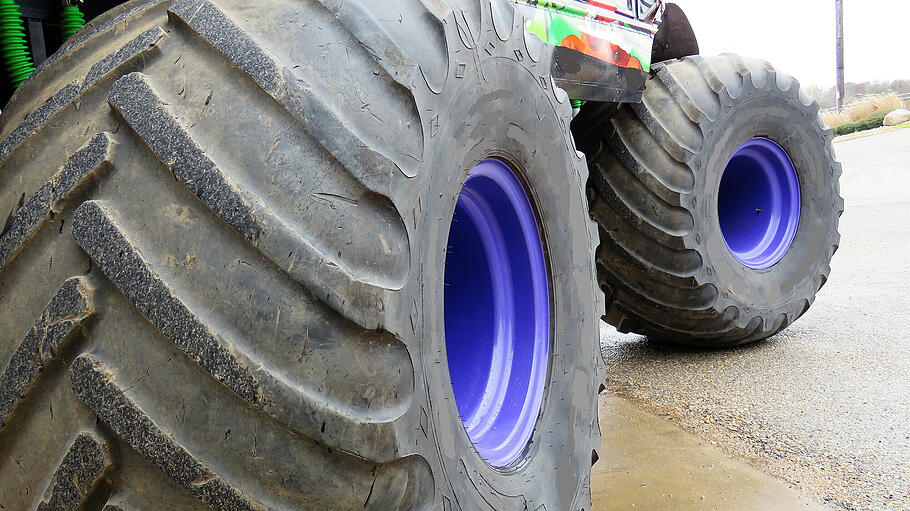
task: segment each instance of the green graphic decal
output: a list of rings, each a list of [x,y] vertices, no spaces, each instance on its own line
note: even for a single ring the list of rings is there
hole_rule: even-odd
[[[551,1],[541,0],[512,0],[523,9],[533,9],[533,12],[526,11],[530,19],[526,24],[526,30],[535,35],[547,44],[569,48],[618,66],[640,69],[646,72],[650,70],[650,58],[655,28],[651,25],[639,22],[616,11],[616,7],[593,1],[586,3],[574,0]]]

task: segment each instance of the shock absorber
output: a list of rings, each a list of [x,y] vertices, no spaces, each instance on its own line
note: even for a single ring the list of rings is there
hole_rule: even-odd
[[[18,5],[12,0],[0,0],[0,57],[13,86],[16,87],[28,78],[35,69],[26,41],[24,24]]]
[[[83,14],[80,10],[78,5],[82,0],[64,0],[60,20],[62,36],[64,41],[67,40],[84,26],[85,22]]]

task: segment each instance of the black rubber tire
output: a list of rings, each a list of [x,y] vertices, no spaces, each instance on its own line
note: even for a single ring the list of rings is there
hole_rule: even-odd
[[[597,334],[603,299],[595,278],[596,227],[587,215],[586,166],[567,129],[572,108],[548,76],[549,57],[508,1],[395,1],[177,0],[170,2],[133,1],[97,19],[20,88],[0,120],[0,211],[10,212],[0,237],[0,501],[2,509],[293,509],[588,510],[590,468],[600,442],[596,400],[604,375]],[[462,184],[474,163],[495,155],[518,169],[536,204],[551,269],[551,357],[545,401],[526,455],[514,469],[494,470],[475,453],[457,415],[446,363],[442,295],[448,229]]]
[[[840,164],[833,158],[832,133],[819,118],[817,103],[802,92],[797,81],[765,62],[727,54],[719,57],[688,57],[654,65],[641,105],[591,105],[574,120],[573,129],[580,148],[586,152],[591,173],[588,189],[592,217],[599,223],[601,244],[597,251],[598,279],[608,299],[605,320],[624,333],[635,332],[661,340],[705,346],[736,345],[766,338],[782,330],[806,312],[830,273],[829,263],[839,243],[838,221],[844,205],[839,193]],[[716,195],[728,157],[745,141],[758,136],[773,139],[789,153],[797,171],[801,192],[801,214],[796,237],[782,260],[767,270],[753,270],[740,263],[725,246],[717,215]]]

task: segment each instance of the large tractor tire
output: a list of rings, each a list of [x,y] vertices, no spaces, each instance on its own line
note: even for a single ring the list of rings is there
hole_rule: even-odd
[[[6,218],[0,241],[0,506],[4,509],[168,509],[574,510],[590,508],[588,477],[600,440],[595,404],[605,369],[598,350],[598,321],[604,302],[595,278],[596,227],[587,214],[585,161],[570,139],[570,101],[549,79],[549,58],[508,1],[330,0],[178,0],[130,2],[94,21],[22,86],[4,111],[0,128],[0,209]]]
[[[762,61],[727,55],[716,57],[689,57],[657,64],[648,80],[642,103],[612,109],[601,104],[582,111],[573,124],[580,148],[589,155],[591,215],[599,223],[601,244],[596,256],[600,284],[608,299],[605,320],[624,332],[641,333],[657,339],[706,346],[736,345],[762,339],[781,331],[806,312],[830,273],[829,263],[839,243],[838,220],[844,208],[838,185],[841,168],[833,156],[831,131],[819,120],[818,105],[801,91],[797,81]]]

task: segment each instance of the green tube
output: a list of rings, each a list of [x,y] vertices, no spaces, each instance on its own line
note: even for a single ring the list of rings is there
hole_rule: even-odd
[[[63,40],[66,41],[83,27],[85,23],[84,17],[77,5],[67,5],[63,7],[61,15],[61,28]]]
[[[17,87],[36,70],[26,41],[24,25],[19,7],[13,0],[0,0],[0,57],[7,73],[11,80],[13,87]]]

